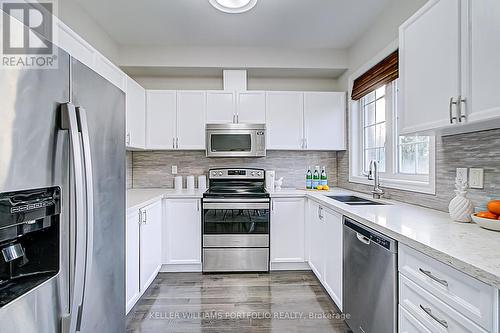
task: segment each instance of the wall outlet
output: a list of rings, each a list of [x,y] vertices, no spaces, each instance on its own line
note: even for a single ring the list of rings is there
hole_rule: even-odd
[[[457,168],[456,171],[456,178],[459,180],[468,181],[468,169],[466,168]]]
[[[470,188],[475,189],[483,189],[484,187],[484,169],[482,168],[471,168],[470,171],[470,179],[469,184]]]
[[[172,175],[176,175],[178,173],[178,169],[176,165],[173,165],[172,168],[172,172],[171,170]]]

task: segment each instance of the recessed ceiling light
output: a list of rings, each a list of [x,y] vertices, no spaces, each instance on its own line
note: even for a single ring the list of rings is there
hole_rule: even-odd
[[[210,4],[217,9],[223,12],[228,13],[241,13],[246,12],[252,9],[256,4],[258,0],[209,0]]]

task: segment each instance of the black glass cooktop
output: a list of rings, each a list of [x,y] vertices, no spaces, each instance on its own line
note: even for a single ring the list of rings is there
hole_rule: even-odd
[[[265,189],[259,188],[217,188],[213,189],[209,189],[204,193],[204,197],[247,197],[258,198],[260,197],[265,198],[269,197],[269,193]]]

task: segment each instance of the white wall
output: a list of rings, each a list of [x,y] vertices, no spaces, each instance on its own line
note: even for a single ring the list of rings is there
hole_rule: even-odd
[[[57,3],[57,16],[68,26],[77,33],[85,40],[110,60],[116,63],[118,52],[118,44],[114,42],[108,34],[101,28],[97,22],[93,19],[73,0],[59,0]]]
[[[428,1],[426,0],[391,0],[384,11],[366,33],[347,50],[348,64],[348,69],[339,80],[339,86],[344,90],[348,90],[348,79],[350,75],[384,49],[398,38],[398,34],[399,26],[405,21],[422,6]]]
[[[248,80],[248,90],[267,90],[290,91],[339,91],[339,86],[336,79],[324,78],[311,78],[303,77],[299,78],[267,77],[250,77]],[[185,90],[223,90],[223,81],[222,77],[206,77],[202,76],[196,77],[174,77],[166,76],[162,77],[140,76],[132,76],[137,82],[147,89]]]
[[[118,64],[120,66],[186,67],[225,68],[305,68],[346,69],[348,64],[346,50],[324,49],[294,49],[272,48],[236,47],[120,47],[119,51]]]

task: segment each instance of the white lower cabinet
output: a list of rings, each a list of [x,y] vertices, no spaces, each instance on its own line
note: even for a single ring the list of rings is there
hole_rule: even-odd
[[[139,264],[139,210],[134,210],[127,213],[126,220],[126,260],[125,264],[126,278],[126,314],[130,311],[140,297]]]
[[[402,307],[399,305],[399,333],[432,333],[412,315]]]
[[[484,283],[407,246],[400,244],[398,259],[399,281],[399,305],[423,326],[432,332],[498,332],[498,290]]]
[[[140,209],[128,211],[126,219],[126,237],[125,268],[126,274],[125,278],[126,290],[126,313],[130,311],[141,296],[149,286],[156,276],[161,266],[161,232],[163,215],[162,206],[162,200],[158,201]]]
[[[273,198],[271,205],[271,238],[270,242],[271,250],[271,269],[280,269],[293,268],[292,264],[303,264],[306,262],[305,251],[305,198]],[[285,265],[290,264],[290,266]]]
[[[166,199],[165,202],[165,224],[163,230],[163,248],[162,261],[165,265],[167,271],[176,271],[175,265],[181,270],[187,271],[192,270],[201,270],[201,199],[186,199]]]
[[[320,205],[313,201],[309,201],[308,210],[308,216],[309,242],[309,264],[311,268],[319,280],[323,282],[324,266],[324,254],[325,250],[324,243],[324,226],[323,222],[320,217],[321,211]]]
[[[342,292],[343,240],[342,236],[343,232],[343,224],[341,215],[333,211],[324,208],[316,202],[309,201],[307,214],[308,218],[307,222],[308,232],[309,258],[309,264],[311,268],[340,310],[342,310]]]
[[[324,281],[324,287],[341,310],[342,310],[342,295],[343,261],[343,225],[342,216],[335,212],[326,209],[323,213],[323,218],[325,225],[325,258]]]
[[[140,210],[141,217],[140,224],[140,258],[139,262],[140,272],[140,283],[141,293],[143,293],[149,286],[156,276],[160,269],[161,265],[161,257],[162,241],[161,236],[162,232],[162,202],[160,200],[155,203],[148,206]]]

